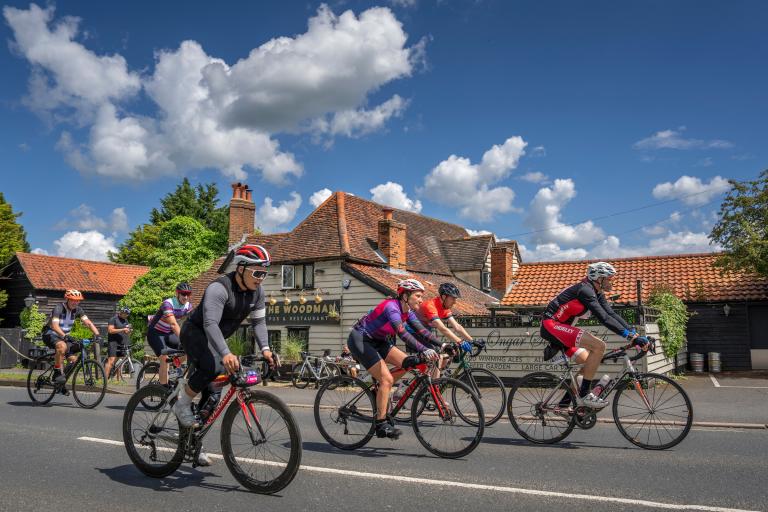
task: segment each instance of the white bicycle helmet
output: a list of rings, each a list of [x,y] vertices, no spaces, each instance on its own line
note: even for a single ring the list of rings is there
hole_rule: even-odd
[[[616,274],[616,270],[610,263],[604,262],[597,262],[589,265],[587,275],[588,279],[594,281],[602,277],[608,277],[612,276]]]
[[[407,279],[401,281],[398,283],[397,294],[401,295],[407,291],[409,292],[418,291],[425,291],[423,284],[419,281],[415,279]]]

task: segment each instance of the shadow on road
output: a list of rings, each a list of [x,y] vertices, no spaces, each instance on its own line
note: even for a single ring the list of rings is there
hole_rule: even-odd
[[[39,405],[34,403],[30,401],[8,401],[7,405],[18,407],[31,407],[35,408],[56,407],[80,408],[71,403],[63,402],[57,402],[53,401],[47,404],[43,405]]]
[[[319,442],[305,442],[302,443],[303,450],[311,451],[321,453],[325,453],[343,455],[354,455],[359,457],[372,458],[378,458],[392,456],[414,458],[427,458],[438,459],[440,458],[427,453],[409,453],[397,448],[367,447],[363,447],[356,450],[347,451],[336,448],[328,444]]]
[[[515,438],[494,438],[484,437],[481,442],[483,444],[487,444],[511,446],[523,446],[537,448],[575,449],[581,448],[581,446],[576,446],[570,442],[550,444],[537,444],[523,439]]]

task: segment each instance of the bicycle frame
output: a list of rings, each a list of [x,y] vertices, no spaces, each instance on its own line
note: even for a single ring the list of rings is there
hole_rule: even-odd
[[[305,368],[309,369],[312,375],[315,380],[321,380],[320,374],[322,373],[322,369],[327,367],[325,360],[321,357],[315,357],[320,363],[319,369],[316,371],[314,365],[309,362],[309,359],[314,356],[307,355],[305,356],[302,364],[298,371],[301,373]]]

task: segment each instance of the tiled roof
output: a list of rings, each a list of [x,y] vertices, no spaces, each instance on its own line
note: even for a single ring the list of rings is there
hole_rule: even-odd
[[[424,284],[426,289],[426,300],[437,296],[439,285],[445,281],[451,281],[459,287],[462,297],[452,311],[458,316],[485,316],[489,314],[486,304],[496,302],[495,298],[465,283],[439,275],[418,272],[394,273],[385,268],[361,264],[350,263],[342,265],[346,271],[380,290],[383,293],[395,296],[397,284],[400,280],[408,278],[415,278]]]
[[[494,240],[494,235],[479,235],[481,236],[467,237],[451,240],[441,240],[440,243],[443,253],[452,271],[482,270],[486,261],[489,250]]]
[[[741,272],[722,275],[720,269],[713,265],[719,254],[715,253],[625,258],[604,260],[613,264],[617,270],[613,292],[622,294],[617,302],[636,302],[636,283],[638,279],[642,281],[644,302],[648,300],[649,292],[657,285],[668,285],[678,297],[687,302],[762,300],[768,299],[768,279]],[[554,262],[522,264],[514,279],[516,283],[502,301],[504,306],[546,305],[559,291],[583,278],[588,264],[598,260],[582,261]]]
[[[126,294],[137,279],[149,271],[149,267],[102,262],[17,252],[16,256],[32,285],[35,289],[56,290],[77,289],[83,292],[101,293],[122,296]]]
[[[210,268],[204,272],[194,280],[190,284],[192,288],[192,293],[190,300],[193,306],[200,304],[205,288],[214,280],[220,276],[219,269],[227,257],[221,257],[213,262]]]
[[[348,258],[378,265],[383,262],[376,251],[378,236],[378,222],[382,217],[382,205],[342,192],[335,192],[289,233],[253,236],[248,238],[249,243],[261,243],[270,251],[275,262],[306,261],[324,258]],[[467,238],[467,231],[460,226],[410,212],[394,209],[393,220],[406,224],[407,230],[407,266],[410,270],[450,275],[451,268],[443,252],[440,241]]]

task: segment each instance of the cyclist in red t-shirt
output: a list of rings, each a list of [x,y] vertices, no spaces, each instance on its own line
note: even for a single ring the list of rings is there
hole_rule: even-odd
[[[422,303],[417,313],[418,317],[424,325],[435,329],[448,340],[467,352],[471,350],[470,342],[473,338],[455,319],[451,310],[461,296],[460,290],[454,283],[442,283],[438,289],[438,297]],[[444,356],[440,366],[441,370],[446,366],[448,359]]]

